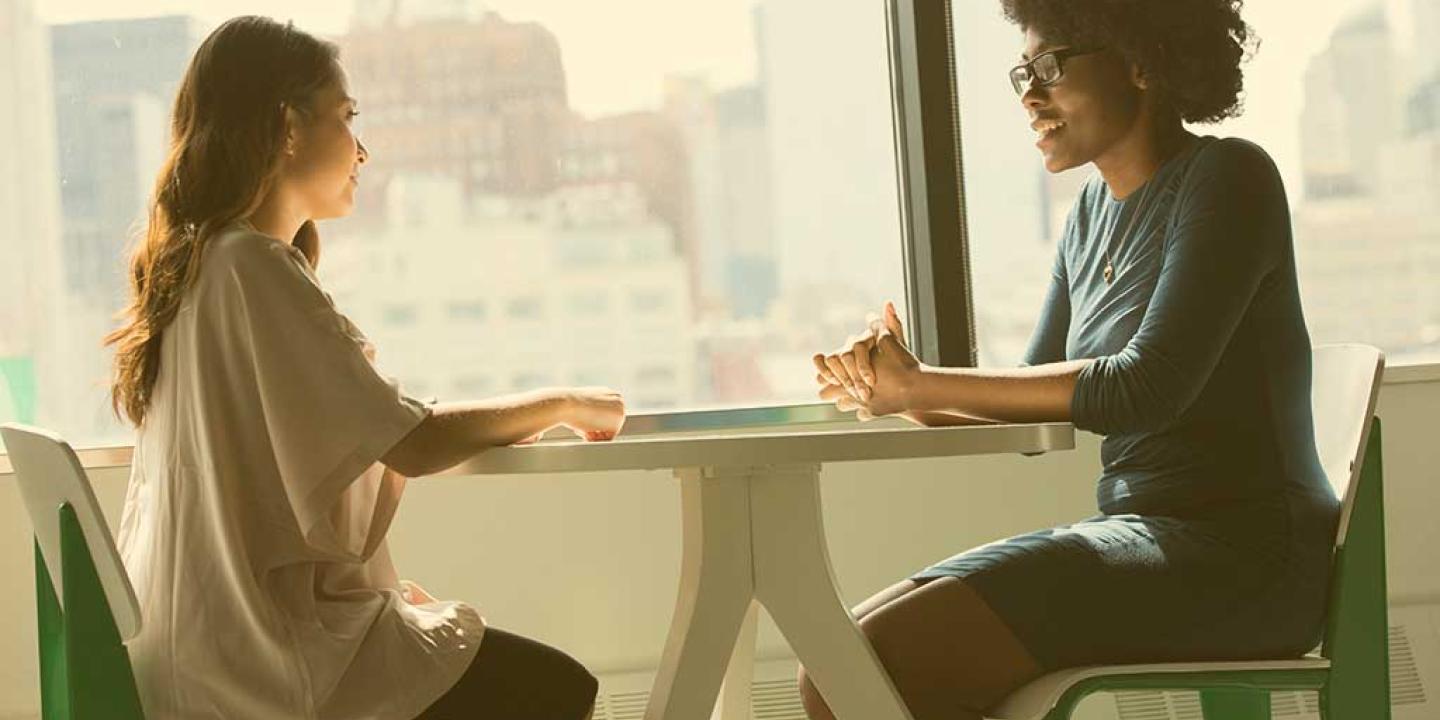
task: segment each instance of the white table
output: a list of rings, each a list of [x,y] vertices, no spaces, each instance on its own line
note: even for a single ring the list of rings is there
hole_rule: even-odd
[[[858,424],[820,432],[622,438],[608,443],[558,442],[488,450],[446,473],[466,475],[672,469],[682,485],[683,551],[680,586],[672,622],[645,715],[645,720],[698,720],[715,715],[726,720],[750,718],[749,692],[755,639],[755,602],[764,605],[839,720],[910,720],[910,715],[836,589],[824,532],[818,482],[821,464],[833,462],[1065,450],[1074,448],[1074,429],[1067,423],[868,430]]]

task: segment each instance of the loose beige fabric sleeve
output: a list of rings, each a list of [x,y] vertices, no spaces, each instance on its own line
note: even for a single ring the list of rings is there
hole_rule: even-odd
[[[222,321],[230,324],[223,334],[234,352],[247,353],[254,377],[254,387],[283,491],[307,542],[316,550],[339,559],[364,559],[380,544],[397,506],[404,478],[378,464],[378,459],[429,415],[429,408],[403,394],[395,382],[382,376],[365,354],[366,340],[357,328],[335,308],[297,249],[260,235],[254,242],[228,252],[227,274],[221,279]]]

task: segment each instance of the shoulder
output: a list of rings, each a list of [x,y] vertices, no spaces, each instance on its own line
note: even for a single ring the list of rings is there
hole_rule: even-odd
[[[228,313],[240,308],[278,307],[328,309],[332,304],[300,251],[286,243],[242,225],[236,224],[219,231],[206,241],[195,289],[196,302],[213,312]]]
[[[206,242],[201,272],[201,283],[232,282],[247,285],[253,282],[297,281],[309,284],[314,282],[303,254],[293,246],[240,224],[235,224],[219,231]]]
[[[1279,181],[1279,171],[1271,156],[1258,144],[1242,138],[1230,137],[1226,138],[1202,138],[1193,158],[1187,176],[1187,184],[1194,186],[1217,180],[1252,185],[1272,184]]]

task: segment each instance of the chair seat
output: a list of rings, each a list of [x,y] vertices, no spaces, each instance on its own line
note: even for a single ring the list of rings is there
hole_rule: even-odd
[[[1116,679],[1138,676],[1162,676],[1169,674],[1192,676],[1201,673],[1239,673],[1303,671],[1329,671],[1330,660],[1314,655],[1309,655],[1298,659],[1265,661],[1167,663],[1077,667],[1054,672],[1038,678],[1013,693],[989,713],[990,720],[1040,720],[1057,705],[1068,690],[1085,681],[1099,679]]]

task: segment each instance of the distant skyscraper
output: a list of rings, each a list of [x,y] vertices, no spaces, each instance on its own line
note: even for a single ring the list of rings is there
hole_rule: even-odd
[[[1440,43],[1436,43],[1436,38],[1440,38],[1440,0],[1412,0],[1413,44],[1416,55],[1415,60],[1420,82],[1440,81]]]
[[[58,199],[54,157],[54,137],[48,40],[29,0],[14,0],[0,4],[0,136],[7,141],[6,160],[0,167],[0,383],[5,401],[0,407],[0,420],[46,422],[52,419],[46,410],[63,404],[55,394],[65,386],[57,362],[62,356],[61,336],[64,320],[60,315]]]
[[[713,309],[728,317],[761,317],[779,293],[775,237],[773,165],[764,96],[757,84],[744,85],[717,92],[700,78],[671,78],[667,84],[665,113],[679,129],[684,139],[693,209],[690,215],[695,257],[699,266],[696,281],[700,302],[717,304]]]
[[[1398,135],[1401,118],[1393,40],[1382,5],[1376,4],[1342,24],[1332,35],[1329,46],[1312,60],[1305,74],[1305,100],[1301,120],[1301,153],[1306,197],[1320,198],[1370,194],[1378,190],[1381,149]]]
[[[357,208],[357,225],[384,226],[382,199],[390,179],[404,175],[428,175],[455,179],[468,199],[495,196],[536,199],[576,186],[633,182],[645,194],[647,211],[667,225],[684,257],[691,258],[689,186],[686,182],[686,147],[677,127],[659,111],[643,109],[599,118],[581,118],[569,108],[561,48],[553,32],[536,22],[510,22],[494,12],[477,19],[390,16],[382,23],[360,23],[339,41],[362,112],[362,135],[377,159],[368,169]]]
[[[69,291],[113,312],[124,301],[124,251],[130,236],[139,228],[169,133],[168,114],[177,87],[200,36],[197,24],[182,15],[152,18],[88,22],[56,26],[51,30],[62,203],[64,211],[64,255]]]
[[[902,251],[886,31],[883,12],[872,3],[830,3],[817,0],[761,0],[757,5],[758,64],[773,165],[775,231],[782,294],[799,298],[825,287],[824,296],[834,302],[847,293],[872,305],[903,293]]]
[[[360,24],[339,40],[353,90],[359,99],[363,134],[378,160],[367,171],[369,192],[380,193],[392,174],[430,174],[456,178],[467,193],[537,196],[553,190],[558,184],[558,155],[570,116],[560,46],[551,31],[536,23],[512,23],[492,13],[478,20],[392,17],[382,24]]]

